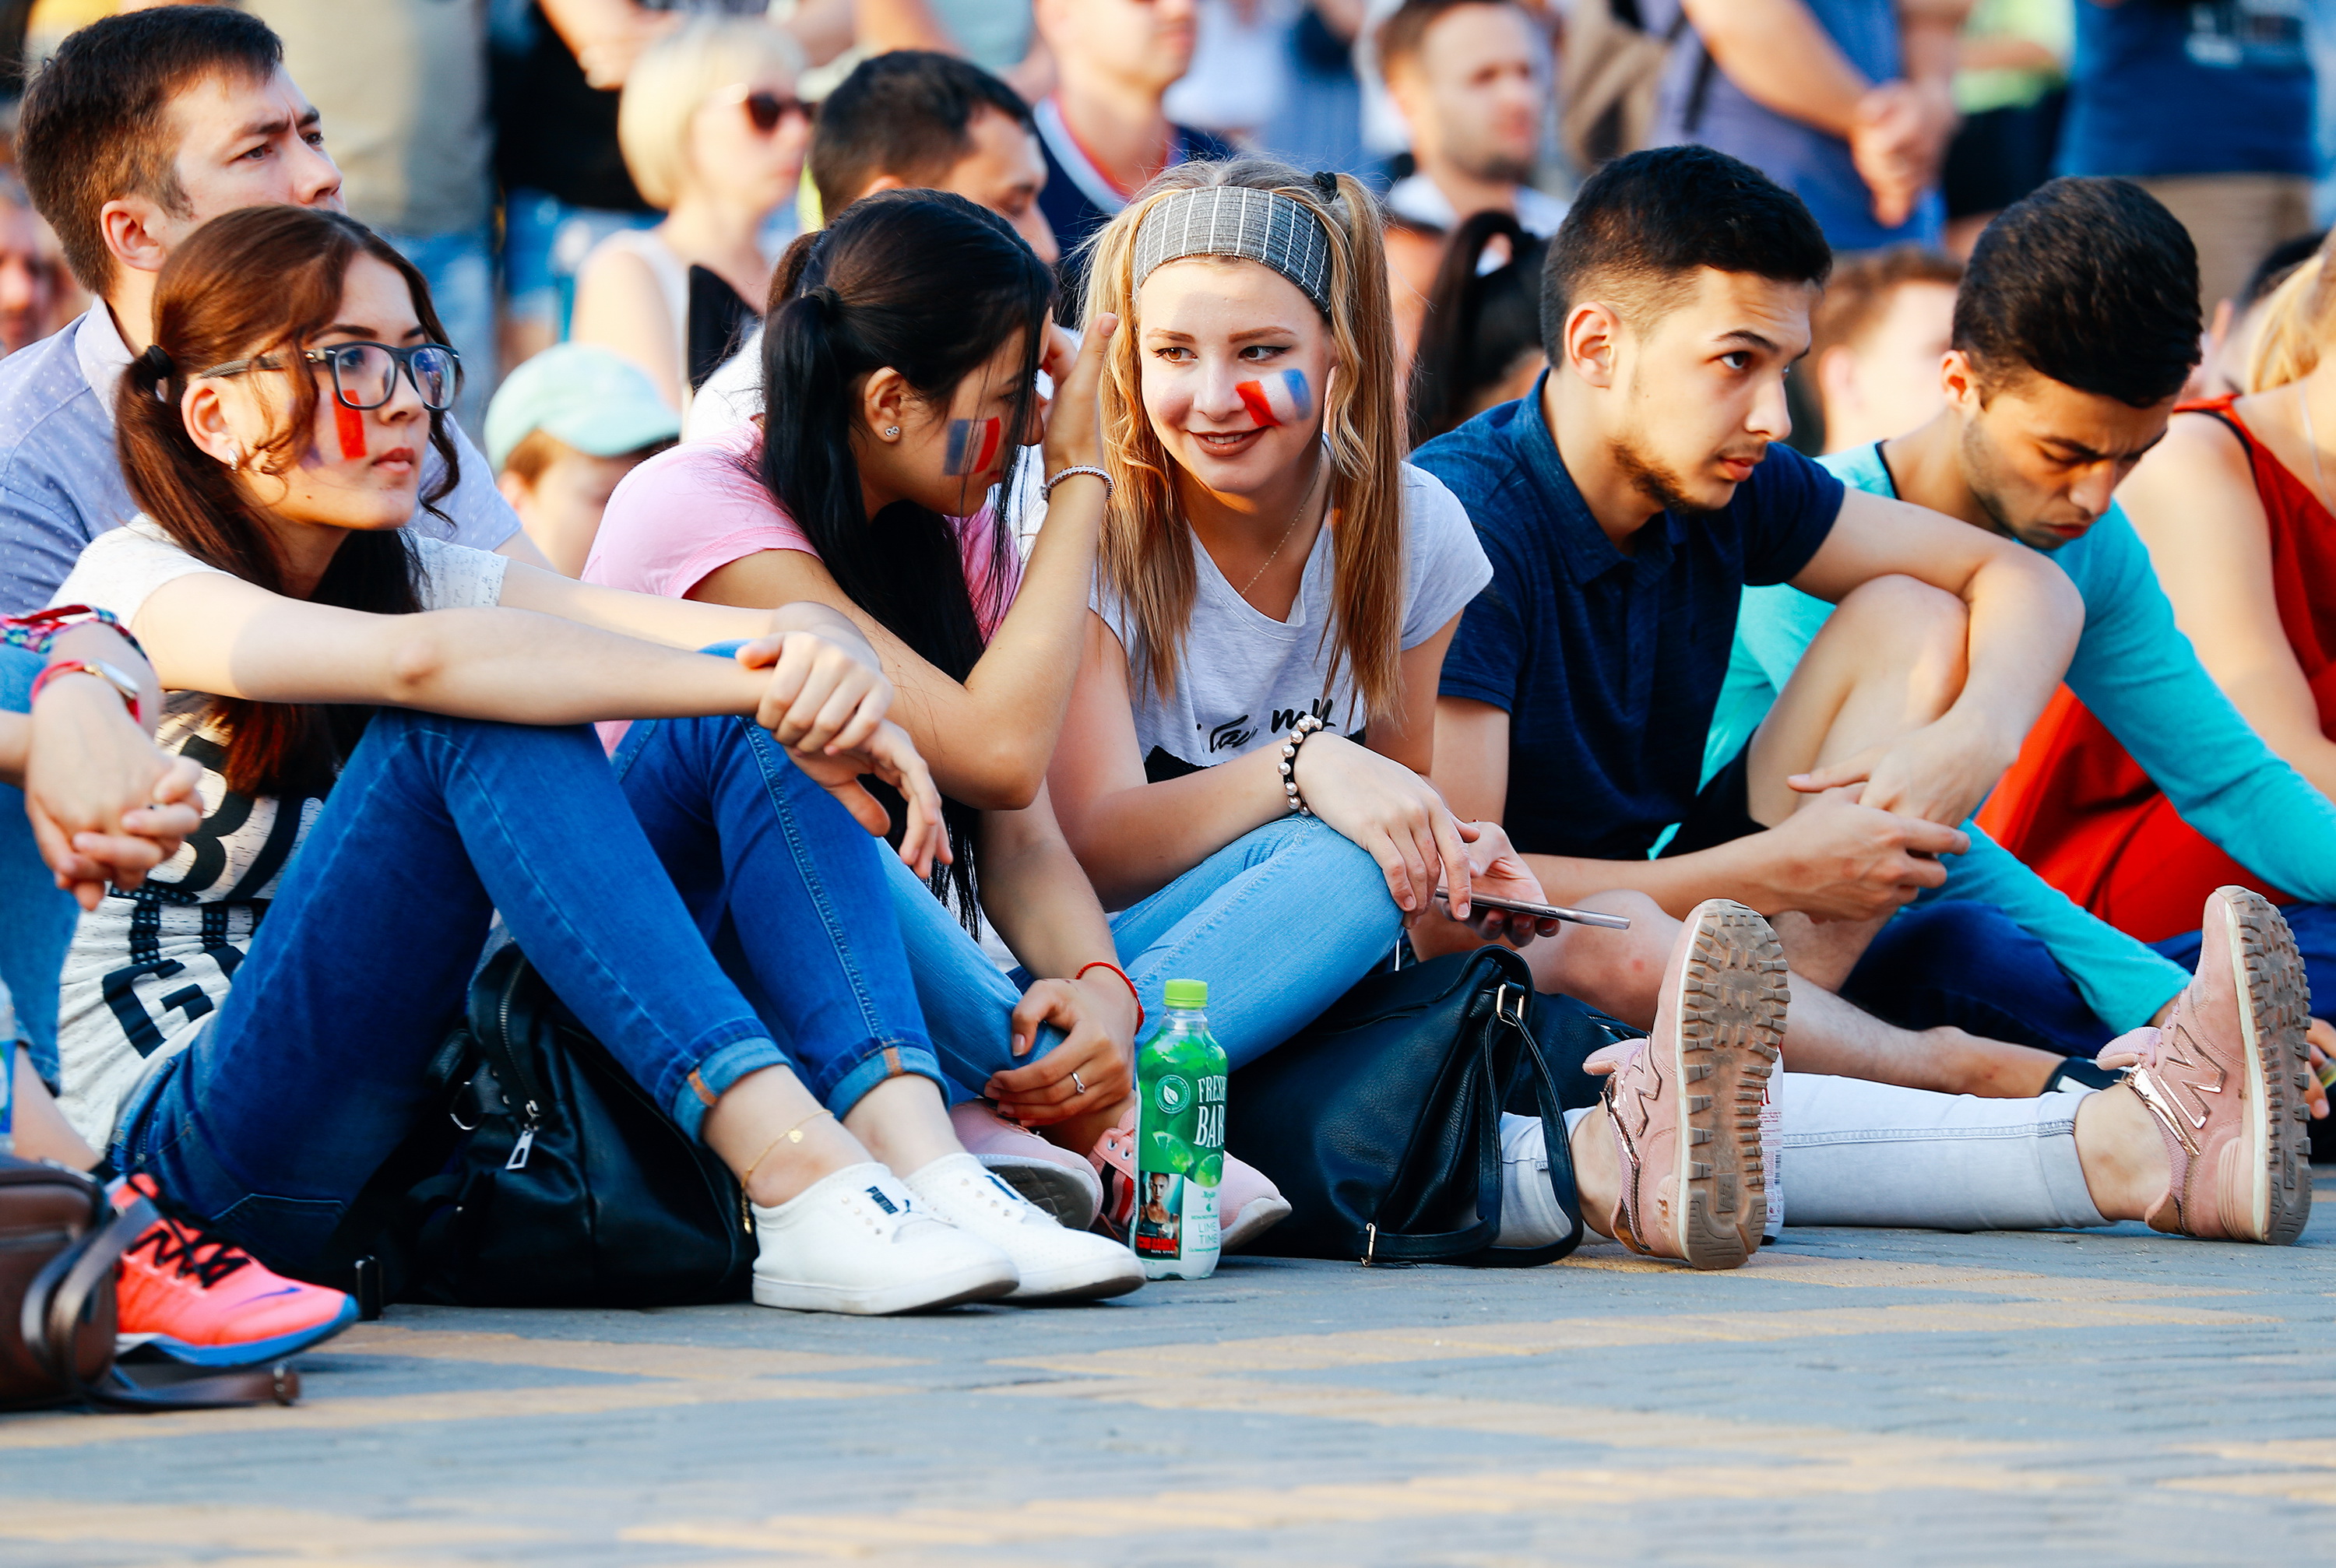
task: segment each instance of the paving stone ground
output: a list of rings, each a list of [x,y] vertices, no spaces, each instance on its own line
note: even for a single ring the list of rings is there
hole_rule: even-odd
[[[307,1397],[299,1407],[139,1417],[38,1415],[0,1418],[0,1564],[58,1568],[667,1564],[700,1568],[840,1561],[881,1564],[1792,1563],[2326,1562],[2336,1556],[2336,1170],[2320,1172],[2321,1207],[2302,1245],[2284,1251],[2183,1242],[2141,1229],[2027,1235],[1795,1230],[1737,1274],[1698,1276],[1600,1246],[1554,1268],[1498,1272],[1231,1260],[1212,1281],[1157,1284],[1122,1302],[1070,1310],[975,1310],[874,1322],[726,1307],[643,1312],[396,1309],[304,1359]]]

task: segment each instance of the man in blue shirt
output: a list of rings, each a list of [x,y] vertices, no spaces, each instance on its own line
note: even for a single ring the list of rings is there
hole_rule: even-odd
[[[1861,491],[1908,500],[2049,554],[2084,596],[2087,619],[2066,679],[2195,828],[2267,881],[2314,901],[2286,911],[2322,1001],[2336,994],[2336,805],[2268,747],[2219,689],[2178,628],[2143,546],[2111,492],[2159,438],[2198,351],[2197,275],[2185,228],[2144,190],[2127,180],[2061,178],[2010,208],[1981,235],[1958,297],[1952,342],[1942,369],[1948,406],[1913,433],[1826,458],[1824,465]],[[1969,823],[1973,845],[1931,899],[1993,904],[2040,940],[2094,1015],[2055,1046],[2088,1056],[2112,1035],[2157,1020],[2189,978],[2166,954],[2195,960],[2195,935],[2148,948],[2080,909]],[[1706,747],[1706,774],[1715,775],[1742,754],[1805,655],[1825,636],[1834,608],[1786,586],[1747,589],[1728,679]],[[1985,986],[2002,985],[2001,963]]]
[[[1544,278],[1542,331],[1551,366],[1532,396],[1489,412],[1414,454],[1467,505],[1496,573],[1465,615],[1442,671],[1434,778],[1461,816],[1502,821],[1552,898],[1563,902],[1624,889],[1677,916],[1706,898],[1734,898],[1776,920],[1796,969],[1786,1066],[1930,1088],[2034,1094],[2059,1057],[1945,1028],[1913,1035],[1861,1013],[1832,995],[1866,932],[1945,873],[1934,857],[1965,848],[1959,823],[2000,775],[2057,685],[2079,628],[2081,607],[2063,575],[2011,542],[1896,502],[1850,491],[1785,446],[1784,375],[1809,343],[1808,312],[1831,263],[1825,239],[1800,200],[1748,166],[1705,147],[1670,147],[1620,159],[1585,183],[1552,247]],[[1791,743],[1770,747],[1739,797],[1703,811],[1708,848],[1649,861],[1661,831],[1696,808],[1700,756],[1745,583],[1787,581],[1832,601],[1896,575],[1964,604],[1971,631],[1952,648],[1951,691],[1928,629],[1879,633],[1839,684],[1786,699]],[[1634,1020],[1653,1008],[1622,964],[1605,973],[1543,972],[1542,980]],[[1857,778],[1821,795],[1796,791],[1791,778],[1821,765]],[[1552,952],[1579,951],[1593,971],[1595,944],[1569,938]]]
[[[150,342],[154,278],[174,247],[213,215],[268,202],[341,209],[339,173],[324,150],[318,113],[282,69],[280,41],[258,20],[212,7],[170,7],[106,18],[69,36],[27,92],[17,134],[17,158],[36,207],[57,232],[71,267],[97,300],[87,313],[47,340],[0,362],[0,614],[44,607],[89,540],[137,514],[116,458],[112,407],[122,371]],[[543,564],[496,490],[490,466],[456,426],[460,485],[440,503],[457,541]],[[446,526],[423,515],[416,524],[443,534]]]

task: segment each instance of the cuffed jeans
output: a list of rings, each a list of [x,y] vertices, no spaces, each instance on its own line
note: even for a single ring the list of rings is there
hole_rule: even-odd
[[[1401,920],[1380,869],[1367,852],[1316,818],[1291,816],[1248,833],[1165,887],[1111,919],[1116,954],[1151,1018],[1161,1017],[1166,979],[1194,979],[1208,982],[1210,1027],[1235,1069],[1260,1057],[1312,1021],[1391,951]],[[960,1099],[978,1095],[991,1075],[1035,1061],[1062,1041],[1060,1033],[1047,1027],[1027,1057],[1011,1057],[1010,1014],[1033,978],[1023,968],[1002,974],[929,889],[893,856],[888,868],[891,898],[934,1047]]]
[[[120,1120],[112,1154],[120,1169],[150,1171],[173,1197],[269,1259],[293,1265],[316,1254],[357,1193],[425,1110],[424,1066],[456,1018],[494,913],[579,1018],[688,1133],[729,1085],[761,1067],[791,1066],[841,1114],[857,1091],[897,1070],[936,1075],[896,934],[887,924],[835,920],[835,910],[882,909],[880,848],[832,798],[793,770],[737,765],[738,718],[665,721],[620,787],[589,729],[511,726],[384,709],[374,717],[286,877],[225,1003],[194,1043],[151,1078]],[[733,902],[753,911],[735,948],[770,1018],[785,1024],[788,1049],[710,950],[706,931],[726,932]]]
[[[1787,1073],[1781,1075],[1781,1160],[1785,1222],[1789,1225],[1921,1228],[1961,1232],[2100,1226],[2107,1223],[2091,1199],[2075,1144],[2074,1115],[2088,1091],[2057,1093],[2030,1099],[1998,1099],[1947,1095],[1836,1076]]]
[[[78,909],[72,896],[59,890],[34,842],[21,790],[0,784],[0,983],[14,1004],[16,1035],[29,1042],[33,1061],[41,1076],[53,1086],[57,1082],[56,1033],[60,973],[76,923]],[[0,712],[28,713],[32,684],[48,661],[45,656],[12,647],[0,647]]]

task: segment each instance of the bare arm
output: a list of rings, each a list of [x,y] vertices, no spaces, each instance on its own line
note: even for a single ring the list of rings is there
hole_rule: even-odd
[[[570,338],[575,341],[599,344],[631,361],[650,377],[663,400],[673,409],[682,405],[678,374],[682,348],[675,340],[670,311],[661,288],[647,265],[637,256],[619,251],[604,250],[589,258],[579,275]]]
[[[2208,415],[2184,415],[2172,421],[2166,439],[2139,463],[2118,494],[2148,553],[2183,631],[2189,637],[2210,676],[2273,750],[2320,789],[2336,798],[2336,745],[2321,730],[2317,702],[2282,628],[2273,584],[2269,526],[2244,449],[2234,435]]]
[[[1796,787],[1818,790],[1864,782],[1865,804],[1950,825],[1963,821],[2009,765],[2064,674],[2083,625],[2083,602],[2068,579],[2046,556],[1998,535],[1901,502],[1851,489],[1826,541],[1793,583],[1804,591],[1835,603],[1854,588],[1882,575],[1902,574],[1958,596],[1969,614],[1968,667],[1961,692],[1945,716],[1891,745],[1810,776]]]
[[[621,87],[634,62],[649,44],[681,24],[685,13],[650,11],[630,0],[540,0],[544,16],[578,61],[591,86],[608,91]]]
[[[1774,112],[1846,140],[1855,122],[1861,99],[1874,84],[1848,59],[1802,0],[1683,0],[1683,9],[1716,63],[1747,97]]]

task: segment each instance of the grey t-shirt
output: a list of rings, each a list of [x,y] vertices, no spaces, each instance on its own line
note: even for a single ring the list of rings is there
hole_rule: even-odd
[[[1336,642],[1324,635],[1331,618],[1333,531],[1319,531],[1288,621],[1275,621],[1243,599],[1195,541],[1196,593],[1174,690],[1163,700],[1144,677],[1140,637],[1123,603],[1099,589],[1093,605],[1130,656],[1135,727],[1148,777],[1155,783],[1234,759],[1261,745],[1274,745],[1303,714],[1315,713],[1330,729],[1352,735],[1363,727],[1358,701],[1348,671],[1331,676]],[[1408,464],[1403,469],[1406,587],[1399,644],[1406,651],[1433,637],[1490,582],[1493,570],[1459,502],[1438,479]]]

